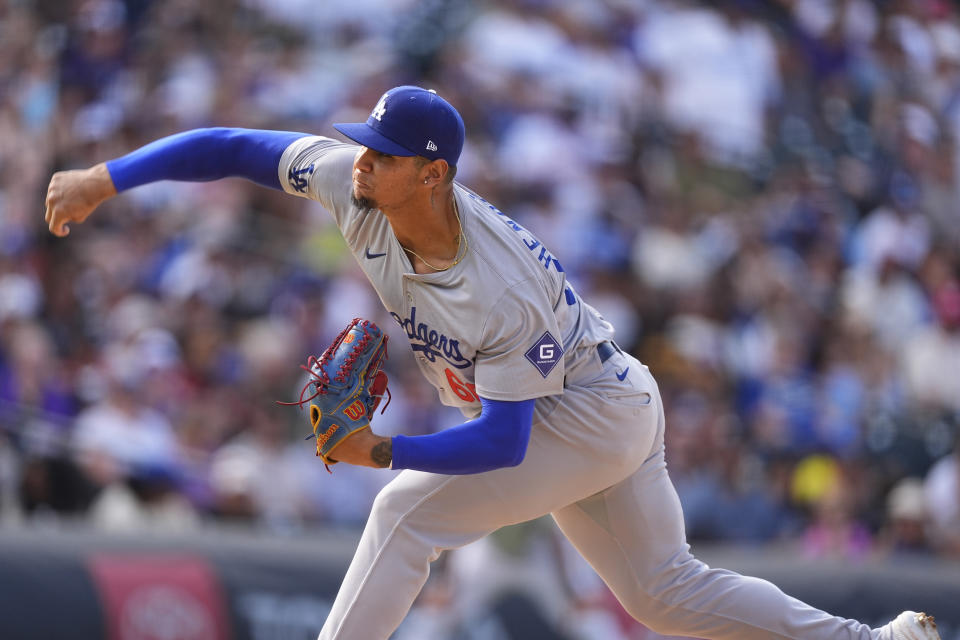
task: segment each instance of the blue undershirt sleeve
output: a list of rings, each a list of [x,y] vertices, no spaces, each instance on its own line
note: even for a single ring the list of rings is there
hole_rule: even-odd
[[[228,177],[242,177],[267,187],[282,189],[278,175],[278,165],[284,151],[292,142],[310,134],[292,132],[230,128],[206,128],[183,132],[154,141],[124,156],[107,162],[106,166],[118,192],[152,182],[163,180],[194,181],[210,181]]]
[[[476,473],[521,464],[529,442],[535,399],[516,402],[492,400],[481,398],[482,409],[480,417],[433,434],[418,436],[407,436],[399,435],[392,438],[393,469],[413,469],[429,472],[456,475]]]

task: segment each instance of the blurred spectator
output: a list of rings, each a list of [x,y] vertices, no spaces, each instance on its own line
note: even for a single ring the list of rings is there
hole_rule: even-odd
[[[181,456],[172,427],[162,414],[144,404],[151,364],[141,353],[131,353],[131,348],[115,345],[107,349],[104,398],[78,414],[72,445],[86,483],[95,491],[90,507],[90,521],[100,528],[117,531],[171,531],[191,528],[197,522],[193,508],[179,489],[179,480],[182,467]]]
[[[95,486],[104,487],[134,475],[142,470],[160,469],[175,474],[180,465],[175,436],[171,425],[160,413],[141,404],[140,397],[145,381],[143,371],[137,370],[138,362],[123,359],[126,354],[114,353],[113,361],[107,364],[104,382],[106,388],[102,399],[81,412],[77,418],[72,444],[84,473]]]
[[[225,519],[263,525],[268,529],[280,532],[298,528],[305,522],[315,520],[317,515],[310,497],[313,488],[319,484],[323,470],[312,458],[312,452],[303,447],[293,447],[281,422],[269,419],[262,408],[250,406],[243,409],[244,431],[217,450],[210,462],[210,485],[213,493],[214,513]]]
[[[931,468],[924,481],[924,488],[925,507],[930,516],[932,528],[931,539],[935,549],[952,556],[960,556],[960,447],[956,447],[953,453],[941,459]]]
[[[887,258],[873,271],[866,269],[849,271],[843,289],[844,302],[849,323],[871,330],[881,346],[894,353],[899,351],[903,343],[903,337],[914,334],[926,324],[928,316],[928,301],[922,289],[908,270],[891,258]]]
[[[736,161],[758,155],[764,143],[764,113],[778,96],[780,80],[776,63],[776,48],[767,27],[763,24],[749,19],[739,10],[733,7],[718,10],[678,3],[656,3],[633,37],[640,61],[656,70],[665,85],[663,110],[680,129],[695,131],[708,144],[715,158],[723,162]]]
[[[56,362],[53,342],[43,325],[33,321],[0,321],[0,420],[11,426],[34,416],[60,421],[66,420],[75,410],[75,401],[67,372],[50,364]]]
[[[908,477],[899,481],[888,494],[886,509],[886,521],[879,543],[888,553],[925,553],[930,551],[927,528],[929,520],[924,493],[923,482],[919,478]]]
[[[904,347],[904,361],[906,378],[911,395],[919,406],[923,406],[960,411],[960,378],[957,374],[957,364],[960,360],[960,284],[952,282],[931,293],[936,322],[911,336]]]
[[[179,489],[179,478],[168,469],[160,468],[138,468],[128,474],[124,482],[115,482],[103,488],[90,507],[90,521],[93,526],[103,530],[118,533],[136,533],[141,535],[145,533],[182,533],[195,529],[199,524],[199,516]]]
[[[872,537],[865,523],[861,521],[855,493],[850,481],[842,467],[830,458],[814,456],[800,462],[794,480],[794,491],[796,496],[807,502],[811,511],[811,521],[803,535],[803,551],[810,557],[825,558],[841,561],[853,561],[865,559],[873,549]]]

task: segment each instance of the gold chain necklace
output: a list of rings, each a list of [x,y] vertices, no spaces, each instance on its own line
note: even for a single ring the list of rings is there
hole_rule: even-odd
[[[437,272],[440,272],[448,270],[460,263],[466,255],[468,250],[468,241],[464,233],[462,224],[459,214],[459,208],[454,198],[454,207],[459,229],[459,232],[456,239],[457,243],[457,250],[456,259],[448,266],[440,268],[434,266],[417,253],[411,249],[401,246],[405,251],[420,259],[427,267]],[[461,238],[463,239],[461,254]]]

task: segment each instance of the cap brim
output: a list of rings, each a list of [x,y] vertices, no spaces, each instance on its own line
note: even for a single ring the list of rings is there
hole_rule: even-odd
[[[348,138],[361,145],[387,155],[400,156],[413,156],[418,155],[376,131],[366,123],[337,123],[332,126]]]

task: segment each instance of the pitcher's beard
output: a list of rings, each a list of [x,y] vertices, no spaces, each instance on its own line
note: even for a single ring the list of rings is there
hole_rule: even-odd
[[[365,197],[358,197],[354,194],[351,194],[351,203],[356,207],[360,209],[376,209],[377,207],[376,203],[372,199]]]

